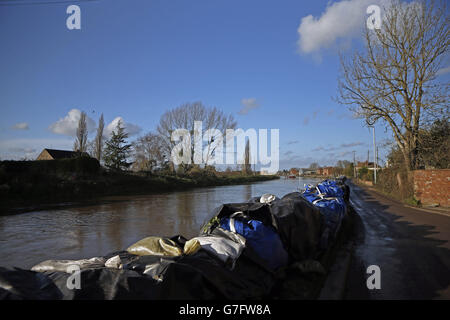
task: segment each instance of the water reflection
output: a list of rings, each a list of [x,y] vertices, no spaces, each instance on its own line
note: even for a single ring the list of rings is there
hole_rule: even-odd
[[[297,189],[305,183],[314,183],[313,180],[280,180],[245,185],[204,188],[178,192],[142,196],[114,197],[106,198],[97,204],[63,209],[24,213],[19,215],[0,217],[0,266],[14,266],[28,268],[46,259],[76,259],[92,257],[127,248],[131,244],[149,235],[168,236],[180,234],[188,238],[197,235],[202,224],[213,213],[215,208],[224,203],[245,201],[252,197],[268,193],[272,193],[280,197]]]

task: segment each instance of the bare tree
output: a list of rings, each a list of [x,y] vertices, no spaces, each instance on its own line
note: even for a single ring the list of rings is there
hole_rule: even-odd
[[[139,138],[132,144],[134,157],[133,170],[142,171],[151,171],[158,167],[162,167],[167,160],[162,147],[162,140],[158,134],[150,132],[145,135]]]
[[[309,169],[314,170],[318,169],[319,168],[319,164],[316,162],[314,162],[310,164]]]
[[[88,140],[87,143],[86,148],[86,152],[90,155],[88,156],[92,157],[96,158],[95,153],[95,140]]]
[[[210,137],[209,141],[204,142],[203,137],[198,136],[199,141],[195,141],[196,129],[194,125],[194,121],[202,121],[202,130],[205,131],[209,129],[217,129],[223,133],[225,133],[226,129],[233,129],[236,127],[236,123],[232,115],[227,115],[222,111],[215,107],[206,107],[200,102],[196,102],[192,103],[187,103],[166,112],[162,115],[157,129],[157,133],[162,138],[161,143],[162,151],[169,160],[170,158],[171,151],[177,142],[171,141],[171,135],[174,130],[179,129],[187,129],[191,135],[191,162],[194,163],[194,146],[196,142],[202,144],[202,150],[205,146],[208,151],[207,160],[214,149],[210,147],[217,137],[213,136]],[[188,165],[183,165],[187,171],[190,166]]]
[[[94,157],[99,161],[101,161],[102,156],[103,144],[103,142],[104,120],[103,113],[102,113],[99,119],[99,125],[98,123],[97,133],[94,142]]]
[[[74,151],[82,152],[86,152],[87,150],[87,139],[88,133],[86,119],[86,114],[85,112],[81,112],[81,113],[76,133],[76,139],[74,145]]]
[[[443,61],[448,53],[450,40],[449,21],[444,3],[437,7],[434,2],[414,2],[407,4],[394,1],[386,8],[381,28],[373,30],[365,29],[365,49],[363,53],[356,53],[348,59],[341,56],[342,77],[339,81],[339,102],[349,105],[356,116],[365,119],[367,125],[373,125],[379,120],[392,130],[396,142],[403,155],[407,167],[410,171],[417,167],[417,159],[420,128],[425,122],[448,112],[448,83],[440,83],[438,77]]]

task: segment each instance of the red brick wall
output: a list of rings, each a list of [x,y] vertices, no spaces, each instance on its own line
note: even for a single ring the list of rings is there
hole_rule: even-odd
[[[414,195],[416,199],[421,201],[421,203],[426,204],[438,204],[445,207],[450,207],[450,169],[444,169],[440,170],[418,170],[414,171]]]

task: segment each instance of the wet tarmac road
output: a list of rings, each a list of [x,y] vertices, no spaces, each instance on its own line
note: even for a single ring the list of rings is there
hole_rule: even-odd
[[[404,206],[373,191],[351,185],[351,201],[358,214],[355,231],[355,245],[348,275],[344,299],[450,299],[450,216],[425,211]],[[371,265],[376,265],[380,267],[381,275],[381,289],[375,289],[369,290],[366,283],[369,276],[366,268]]]

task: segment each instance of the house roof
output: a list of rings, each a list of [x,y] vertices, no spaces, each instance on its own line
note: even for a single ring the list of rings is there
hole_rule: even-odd
[[[81,153],[77,151],[60,150],[52,149],[47,149],[47,148],[43,150],[45,150],[51,155],[53,159],[60,159],[71,158],[76,157],[81,155],[86,156],[88,156],[89,155],[85,152]]]
[[[372,162],[365,161],[363,162],[358,162],[356,167],[373,167],[374,165],[374,163]]]

